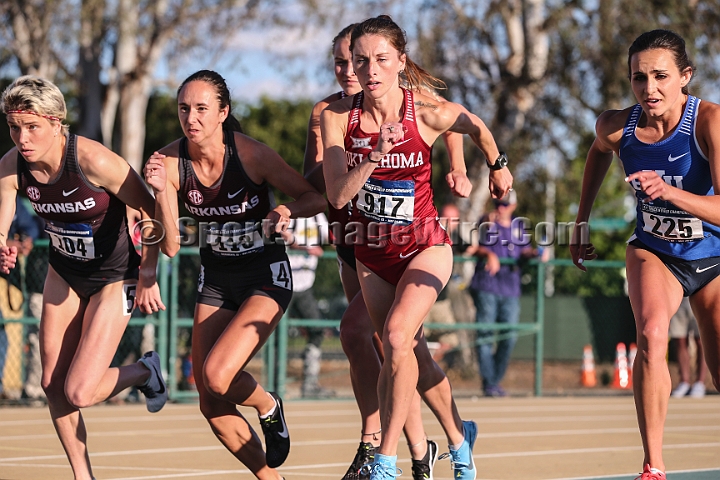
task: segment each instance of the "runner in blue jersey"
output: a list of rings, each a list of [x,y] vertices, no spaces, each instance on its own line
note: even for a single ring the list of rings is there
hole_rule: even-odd
[[[628,60],[630,82],[638,104],[623,110],[605,111],[598,119],[596,127],[597,136],[588,153],[577,222],[587,222],[598,191],[615,154],[622,160],[628,182],[634,190],[638,201],[636,230],[628,243],[626,258],[629,294],[637,326],[638,351],[633,370],[633,385],[639,426],[644,452],[642,480],[660,480],[665,478],[665,467],[662,455],[663,432],[671,386],[671,381],[666,360],[669,321],[680,305],[683,296],[688,296],[700,327],[703,348],[716,388],[720,388],[720,312],[716,300],[720,294],[720,210],[720,200],[715,199],[714,188],[720,184],[720,106],[689,95],[688,88],[694,69],[687,55],[683,38],[668,30],[653,30],[638,37],[629,49]],[[581,228],[575,228],[571,249],[573,261],[581,270],[587,270],[583,262],[597,257],[592,244],[581,236]]]
[[[145,394],[148,411],[157,412],[166,404],[167,396],[158,353],[148,352],[137,363],[117,368],[109,367],[136,304],[144,314],[164,309],[156,281],[157,246],[144,245],[142,258],[136,253],[128,232],[126,206],[138,210],[145,221],[150,222],[154,209],[153,199],[141,178],[125,160],[95,141],[72,134],[66,124],[67,109],[62,93],[52,82],[32,75],[17,78],[3,93],[0,107],[6,116],[14,146],[0,161],[0,271],[7,273],[16,263],[18,247],[5,245],[14,213],[18,194],[26,195],[36,213],[46,221],[46,231],[50,238],[49,266],[44,285],[39,336],[42,368],[42,387],[46,394],[51,418],[77,480],[92,479],[85,424],[80,410],[107,400],[126,388],[136,386]]]
[[[292,292],[292,277],[284,245],[276,243],[274,235],[286,230],[291,218],[310,217],[324,209],[324,199],[271,148],[241,133],[239,123],[231,113],[231,99],[225,80],[215,71],[201,70],[188,77],[178,89],[178,116],[185,135],[152,155],[145,167],[145,175],[156,194],[156,217],[167,231],[160,247],[171,257],[180,249],[179,199],[207,234],[205,244],[201,246],[201,264],[192,335],[192,359],[202,413],[223,445],[259,479],[276,480],[282,478],[276,470],[288,457],[290,442],[281,399],[274,393],[266,392],[246,369],[247,364],[260,349],[274,330],[288,305]],[[238,405],[252,408],[257,412],[266,443],[265,453],[256,433],[237,409]],[[271,187],[275,187],[296,200],[276,206]]]

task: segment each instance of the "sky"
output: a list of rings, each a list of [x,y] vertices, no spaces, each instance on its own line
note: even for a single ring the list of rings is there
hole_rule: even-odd
[[[255,103],[264,95],[275,98],[303,98],[319,100],[339,90],[332,71],[333,65],[331,51],[332,41],[338,31],[354,21],[363,20],[366,16],[356,13],[353,18],[345,12],[330,19],[322,26],[304,24],[305,29],[273,27],[239,29],[220,58],[212,64],[204,67],[214,69],[226,79],[233,100],[245,103]],[[197,61],[183,63],[174,74],[180,81],[198,69]],[[166,73],[161,66],[158,73],[162,77]]]

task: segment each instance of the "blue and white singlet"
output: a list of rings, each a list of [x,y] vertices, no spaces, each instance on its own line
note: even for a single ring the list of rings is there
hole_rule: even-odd
[[[634,106],[625,125],[619,151],[626,175],[641,171],[654,171],[670,185],[697,195],[714,195],[711,172],[708,160],[699,147],[695,134],[695,126],[700,99],[688,95],[687,103],[680,123],[669,137],[657,143],[649,144],[640,141],[634,133],[643,111],[639,104]],[[639,180],[631,182],[637,199],[637,225],[632,240],[636,238],[655,251],[686,260],[694,260],[720,255],[720,227],[704,222],[669,202],[658,199],[645,203],[641,201],[648,196],[640,190]]]

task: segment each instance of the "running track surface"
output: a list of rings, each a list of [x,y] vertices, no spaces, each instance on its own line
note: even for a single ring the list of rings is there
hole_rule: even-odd
[[[459,410],[465,419],[472,418],[479,424],[479,435],[474,451],[479,480],[496,479],[633,480],[641,467],[642,453],[632,397],[573,397],[458,400]],[[255,478],[218,443],[194,404],[170,404],[157,414],[147,414],[143,405],[121,406],[102,405],[85,410],[84,416],[89,432],[89,448],[97,480],[203,479],[222,480]],[[285,404],[292,445],[290,456],[279,472],[288,480],[341,479],[354,455],[359,441],[359,416],[352,401],[290,401]],[[720,395],[700,399],[671,399],[666,427],[664,454],[670,480],[720,480]],[[72,473],[49,419],[47,408],[0,408],[0,480],[72,480]],[[423,413],[428,436],[437,441],[441,452],[447,451],[441,428],[426,408]],[[407,446],[400,444],[398,467],[405,471],[400,478],[411,480],[410,464]],[[452,480],[449,461],[437,462],[434,476],[436,480]],[[250,417],[251,424],[259,431],[257,419],[248,409],[240,409]]]

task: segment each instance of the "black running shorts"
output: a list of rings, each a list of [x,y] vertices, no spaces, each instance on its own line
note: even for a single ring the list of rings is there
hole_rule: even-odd
[[[201,266],[198,282],[197,302],[230,310],[237,311],[246,299],[254,295],[266,296],[274,300],[285,312],[292,296],[292,273],[286,256],[284,260],[273,262],[261,267],[231,273],[225,272],[219,272]]]
[[[683,293],[685,297],[693,295],[717,277],[720,276],[720,256],[716,256],[697,260],[684,260],[655,251],[636,238],[635,239],[628,243],[633,246],[650,252],[657,256],[675,276],[683,288]]]

